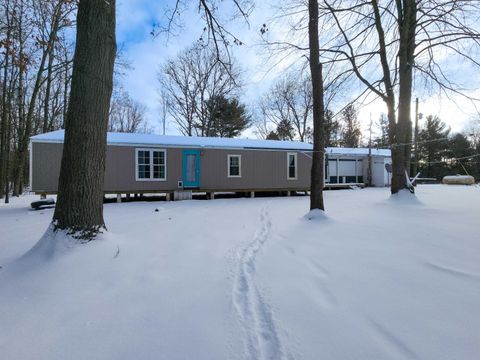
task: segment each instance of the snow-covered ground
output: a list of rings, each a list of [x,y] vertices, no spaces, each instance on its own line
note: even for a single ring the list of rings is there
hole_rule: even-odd
[[[327,216],[304,217],[308,207],[308,197],[240,199],[172,202],[138,202],[105,205],[105,216],[109,231],[101,240],[82,245],[73,245],[62,240],[53,248],[46,246],[22,257],[39,239],[48,226],[53,210],[30,211],[27,204],[37,197],[28,196],[12,200],[13,204],[0,206],[0,359],[156,359],[260,359],[388,359],[477,360],[480,355],[480,186],[419,186],[416,201],[403,198],[389,199],[388,188],[326,192]]]

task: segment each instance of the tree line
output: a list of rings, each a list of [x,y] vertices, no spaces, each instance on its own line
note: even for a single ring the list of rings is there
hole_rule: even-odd
[[[0,198],[6,196],[7,201],[10,193],[17,196],[23,192],[29,181],[28,150],[30,136],[64,128],[68,108],[71,83],[74,50],[77,2],[70,0],[0,0]],[[110,111],[109,131],[141,132],[152,132],[151,127],[147,124],[145,116],[145,107],[131,98],[127,91],[120,86],[118,80],[112,97]]]
[[[65,120],[71,76],[72,54],[71,40],[67,36],[68,30],[75,25],[71,15],[75,8],[72,1],[0,0],[0,88],[1,96],[0,107],[1,113],[0,136],[0,196],[12,190],[14,195],[20,194],[28,180],[28,149],[30,136],[37,133],[50,131],[61,127]]]
[[[452,133],[449,127],[439,117],[430,115],[426,117],[424,124],[419,131],[418,142],[417,168],[423,177],[429,177],[440,179],[446,175],[453,175],[457,174],[474,176],[476,179],[480,178],[480,143],[480,120],[472,120],[463,132],[457,133]]]

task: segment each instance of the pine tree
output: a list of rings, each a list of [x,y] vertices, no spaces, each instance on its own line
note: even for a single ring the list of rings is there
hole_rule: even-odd
[[[270,133],[266,136],[266,140],[280,140],[280,139],[276,131],[270,131]]]
[[[353,104],[349,104],[342,112],[342,119],[343,123],[342,134],[342,139],[341,141],[343,146],[352,148],[359,147],[360,144],[361,134],[360,124],[357,118],[358,113]]]
[[[280,140],[293,140],[295,136],[295,132],[293,127],[291,123],[288,121],[284,119],[284,120],[280,121],[277,127],[276,131],[277,135]]]
[[[339,122],[333,116],[333,112],[327,109],[325,112],[325,127],[326,147],[334,147],[339,145],[341,132],[341,126]]]
[[[443,176],[442,168],[445,165],[440,162],[448,158],[448,154],[449,142],[448,137],[450,130],[444,122],[440,118],[429,115],[426,119],[424,126],[419,133],[418,147],[419,153],[419,164],[418,168],[422,175],[428,177],[435,177],[439,178]]]
[[[237,99],[227,99],[225,96],[221,95],[210,98],[207,102],[207,106],[206,106],[208,114],[207,116],[209,125],[208,128],[207,136],[232,138],[237,136],[249,126],[251,122],[251,119],[247,112],[245,105],[241,104]]]
[[[458,133],[451,138],[449,142],[449,154],[451,158],[462,158],[470,156],[474,154],[475,150],[465,135]],[[449,167],[450,172],[454,174],[467,174],[471,175],[474,169],[472,162],[467,159],[463,159],[461,160],[452,162]]]

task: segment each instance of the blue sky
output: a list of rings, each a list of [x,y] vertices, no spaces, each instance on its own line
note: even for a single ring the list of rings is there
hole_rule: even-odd
[[[142,0],[117,0],[117,40],[132,68],[120,81],[134,99],[144,104],[147,108],[147,119],[159,132],[161,128],[159,121],[158,87],[157,74],[160,65],[199,38],[204,25],[196,11],[196,2],[191,2],[191,7],[182,13],[180,18],[183,24],[182,30],[168,39],[164,36],[153,37],[150,33],[154,24],[162,20],[166,8],[172,5],[174,1]],[[243,101],[253,106],[261,94],[267,90],[277,76],[282,74],[282,70],[285,64],[275,67],[265,58],[265,53],[258,45],[260,38],[259,29],[273,11],[267,1],[258,6],[251,15],[249,28],[242,23],[233,23],[231,27],[247,45],[234,49],[234,54],[240,64],[246,72],[246,85],[243,92]],[[455,104],[447,98],[432,94],[420,93],[420,111],[425,114],[439,115],[451,126],[453,131],[462,131],[466,122],[475,112],[475,108],[463,98],[454,96]],[[384,105],[380,100],[361,109],[359,117],[365,131],[368,126],[370,114],[375,121],[384,110]],[[479,72],[463,68],[462,64],[451,64],[449,70],[457,73],[458,78],[469,78],[473,82],[480,83]],[[179,134],[174,123],[167,123],[167,134]],[[252,131],[244,133],[244,136],[255,137]]]
[[[160,129],[159,118],[158,89],[157,73],[161,64],[171,57],[190,45],[201,36],[204,24],[193,5],[179,16],[184,27],[168,38],[164,34],[154,37],[150,34],[153,24],[159,22],[163,19],[166,6],[171,6],[172,2],[148,0],[118,0],[117,5],[117,38],[118,46],[122,49],[126,59],[130,62],[132,69],[120,81],[134,99],[146,105],[148,109],[147,115],[152,125]],[[252,45],[260,39],[260,32],[261,20],[255,21],[256,17],[252,16],[250,27],[240,24],[232,23],[231,25],[248,45],[233,50],[235,56],[242,67],[248,70],[248,74],[245,78],[246,86],[243,92],[243,101],[254,103],[249,99],[257,99],[260,91],[265,91],[275,76],[275,72],[268,73],[260,68],[264,67],[263,59],[258,53],[258,49]],[[167,128],[167,134],[179,134],[174,123],[168,123]],[[253,133],[247,135],[253,138]]]

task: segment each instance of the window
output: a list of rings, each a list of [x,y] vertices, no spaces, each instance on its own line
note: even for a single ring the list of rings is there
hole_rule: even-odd
[[[136,181],[162,181],[166,180],[166,150],[152,149],[136,149]]]
[[[346,183],[356,183],[356,176],[346,176]]]
[[[228,155],[228,177],[241,177],[241,155]]]
[[[290,180],[296,180],[297,178],[297,153],[288,153],[287,156],[287,178]]]

